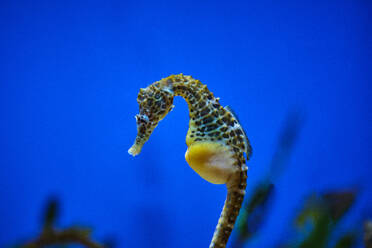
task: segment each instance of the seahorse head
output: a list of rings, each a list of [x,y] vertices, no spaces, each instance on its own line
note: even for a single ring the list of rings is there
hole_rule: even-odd
[[[134,156],[139,154],[145,142],[147,141],[160,120],[161,120],[173,109],[173,104],[172,106],[174,94],[169,85],[166,85],[161,81],[153,84],[144,89],[140,89],[138,96],[137,101],[139,105],[139,114],[135,115],[137,126],[137,135],[134,143],[132,147],[128,150],[129,154]]]

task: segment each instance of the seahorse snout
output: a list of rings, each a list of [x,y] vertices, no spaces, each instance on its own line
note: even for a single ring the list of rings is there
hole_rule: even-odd
[[[135,143],[135,144],[132,145],[132,146],[128,151],[129,154],[133,156],[135,156],[139,154],[142,148],[142,146]]]
[[[148,140],[151,134],[156,126],[158,122],[159,121],[155,121],[151,122],[149,119],[148,115],[144,114],[138,114],[134,117],[136,118],[137,126],[137,136],[136,136],[134,144],[132,146],[128,151],[128,153],[134,156],[138,155],[140,153],[143,146]]]

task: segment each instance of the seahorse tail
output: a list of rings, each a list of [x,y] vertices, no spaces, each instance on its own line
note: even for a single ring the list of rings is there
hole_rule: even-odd
[[[220,217],[209,248],[225,248],[228,241],[230,235],[232,231],[241,207],[244,198],[246,185],[246,180],[247,178],[246,171],[240,171],[237,176],[239,180],[230,180],[236,182],[233,184],[227,184],[227,197]]]

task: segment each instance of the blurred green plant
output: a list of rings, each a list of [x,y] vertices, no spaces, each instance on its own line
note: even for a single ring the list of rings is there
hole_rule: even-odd
[[[273,198],[275,191],[274,183],[280,177],[287,164],[293,148],[299,134],[300,129],[302,125],[302,119],[300,113],[297,111],[292,111],[287,117],[285,123],[279,136],[279,141],[273,157],[269,165],[269,172],[257,185],[253,190],[251,197],[246,202],[240,213],[237,223],[237,235],[232,247],[237,248],[242,247],[248,243],[258,232],[270,210],[270,200]]]
[[[366,248],[372,248],[372,221],[370,220],[369,220],[364,223],[364,244]]]
[[[320,194],[314,194],[307,198],[302,209],[295,220],[296,231],[294,237],[290,237],[288,243],[281,244],[277,247],[288,248],[349,248],[356,244],[357,232],[354,230],[349,231],[340,236],[337,240],[332,239],[339,222],[347,212],[355,201],[356,195],[356,191],[352,190],[341,190]],[[246,202],[237,222],[237,233],[231,247],[235,248],[248,247],[253,238],[259,233],[260,229],[269,213],[271,204],[271,200],[275,194],[275,183],[285,169],[298,136],[303,120],[299,112],[294,111],[288,115],[279,137],[279,140],[274,155],[269,165],[269,171],[258,184],[254,187],[253,192]],[[366,221],[364,241],[367,248],[372,248],[372,223]]]
[[[331,247],[331,239],[339,222],[351,207],[355,200],[356,196],[356,192],[351,190],[342,190],[344,191],[330,192],[318,195],[316,194],[310,196],[305,202],[303,209],[296,218],[295,222],[298,232],[294,242],[283,247],[298,248],[315,248],[313,247],[322,248]],[[356,231],[352,230],[345,233],[338,239],[333,247],[336,248],[349,248],[354,246],[357,237]]]
[[[104,246],[99,243],[92,240],[90,236],[92,231],[91,228],[84,227],[78,226],[74,226],[63,229],[59,229],[55,227],[56,222],[59,216],[60,205],[59,202],[56,198],[50,198],[47,203],[42,218],[42,229],[40,235],[36,238],[18,245],[12,247],[33,248],[38,248],[52,246],[55,248],[60,247],[60,248],[65,247],[68,245],[78,244],[90,248],[103,248]]]
[[[294,220],[295,228],[295,234],[277,247],[286,248],[350,248],[354,246],[358,237],[356,230],[351,230],[344,233],[335,240],[333,238],[340,221],[352,206],[355,201],[357,192],[354,190],[341,190],[319,194],[312,194],[305,200],[302,209]],[[273,157],[269,165],[269,171],[259,182],[254,188],[250,197],[246,202],[240,213],[236,226],[236,236],[232,243],[232,247],[237,248],[246,247],[259,231],[269,213],[271,205],[271,201],[275,194],[275,183],[285,169],[302,125],[302,119],[299,112],[293,112],[288,115],[279,137],[279,141]],[[91,239],[91,228],[76,226],[63,229],[56,229],[56,221],[59,217],[60,207],[59,201],[55,198],[51,198],[47,203],[44,212],[42,222],[42,231],[38,237],[29,241],[12,247],[24,247],[29,248],[52,247],[57,248],[68,247],[68,245],[78,244],[86,247],[93,248],[113,247],[114,243],[112,239],[103,245]],[[372,248],[372,221],[366,221],[364,224],[364,244],[365,248]]]

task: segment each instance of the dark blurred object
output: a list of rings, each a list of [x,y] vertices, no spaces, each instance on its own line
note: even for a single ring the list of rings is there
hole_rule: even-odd
[[[43,229],[51,229],[55,223],[59,215],[59,203],[57,198],[51,198],[48,201],[47,205],[46,203],[45,215],[44,213],[42,222],[43,220],[44,225]]]
[[[313,195],[308,198],[304,205],[303,209],[296,219],[296,224],[300,232],[298,234],[299,238],[295,245],[292,245],[288,247],[311,248],[324,248],[329,247],[328,244],[331,236],[339,221],[351,207],[355,200],[356,192],[352,190],[345,190],[343,191],[326,193],[319,195]],[[354,245],[356,237],[353,233],[348,233],[340,238],[337,242],[335,248],[346,248],[351,247]]]
[[[299,133],[300,128],[302,125],[302,119],[299,111],[294,111],[289,113],[285,121],[285,123],[279,136],[279,140],[273,157],[269,165],[269,172],[254,189],[251,198],[246,203],[242,209],[237,224],[237,230],[238,234],[234,242],[232,247],[238,248],[244,245],[257,233],[264,222],[270,208],[270,201],[273,197],[274,193],[274,184],[281,174],[287,164]]]
[[[322,197],[326,205],[333,220],[336,221],[340,219],[351,206],[353,203],[355,199],[356,193],[354,190],[347,190],[343,191],[327,193],[323,194]]]
[[[285,169],[286,165],[287,165],[293,149],[303,124],[304,118],[300,111],[291,111],[288,115],[280,132],[277,147],[274,154],[269,166],[269,173],[268,177],[271,182],[275,182]]]
[[[28,242],[20,247],[32,248],[36,248],[48,246],[53,245],[53,246],[57,245],[78,244],[91,248],[103,248],[102,245],[94,241],[90,238],[91,230],[90,228],[76,227],[71,227],[61,230],[55,229],[55,223],[59,215],[59,207],[60,205],[57,199],[53,197],[47,202],[43,216],[43,228],[40,236],[33,240]]]
[[[237,236],[232,246],[235,248],[246,246],[255,234],[257,234],[269,212],[271,200],[275,194],[274,185],[284,170],[288,162],[298,136],[300,128],[303,122],[299,112],[292,112],[288,116],[282,129],[276,150],[269,166],[269,172],[254,189],[252,195],[248,200],[242,210],[237,223]],[[331,237],[340,220],[347,212],[355,201],[356,190],[344,190],[340,191],[328,192],[308,197],[301,211],[296,220],[297,231],[287,244],[284,243],[277,247],[295,248],[326,248],[331,247],[329,243]],[[356,242],[357,233],[352,230],[336,238],[333,248],[351,248]],[[370,223],[369,230],[366,234],[365,238],[366,242],[371,242],[371,229],[372,224]],[[372,248],[372,247],[366,245],[367,248]]]
[[[369,220],[364,223],[364,242],[365,248],[372,248],[372,221],[370,220]]]
[[[274,184],[266,184],[264,183],[257,186],[250,200],[246,205],[241,211],[239,219],[237,224],[238,236],[236,241],[234,247],[239,247],[254,235],[258,232],[259,228],[260,228],[266,214],[269,204],[268,205],[269,200],[274,192]]]
[[[117,242],[115,238],[111,237],[107,237],[103,240],[102,244],[103,242],[103,247],[108,248],[113,248],[117,247]]]
[[[355,244],[356,240],[356,234],[354,233],[348,233],[346,234],[340,238],[334,247],[335,248],[349,248],[353,246]]]
[[[355,198],[356,192],[352,190],[342,190],[344,191],[333,192],[329,192],[317,195],[315,194],[309,197],[305,202],[304,207],[301,213],[297,219],[297,224],[303,225],[306,219],[307,218],[316,219],[321,214],[326,214],[332,221],[336,222],[344,215],[354,202]]]

